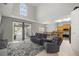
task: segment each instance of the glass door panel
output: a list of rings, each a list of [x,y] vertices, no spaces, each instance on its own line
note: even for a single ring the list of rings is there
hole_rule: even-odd
[[[31,37],[31,24],[26,24],[25,22],[25,28],[24,26],[25,31],[24,35],[25,33],[25,39],[29,38],[30,35]]]
[[[14,26],[13,24],[14,28],[13,32],[14,40],[17,41],[21,41],[22,39],[22,23],[18,22],[13,22]]]

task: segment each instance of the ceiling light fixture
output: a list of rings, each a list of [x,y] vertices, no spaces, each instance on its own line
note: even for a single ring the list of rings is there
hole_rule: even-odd
[[[71,18],[64,18],[66,19],[56,20],[56,22],[66,22],[67,20],[67,22],[71,20]]]

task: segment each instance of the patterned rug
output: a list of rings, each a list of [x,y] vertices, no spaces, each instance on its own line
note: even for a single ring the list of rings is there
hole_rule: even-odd
[[[35,56],[36,55],[43,50],[43,46],[41,46],[31,42],[30,40],[26,40],[26,41],[17,42],[13,43],[13,42],[8,44],[8,56]]]

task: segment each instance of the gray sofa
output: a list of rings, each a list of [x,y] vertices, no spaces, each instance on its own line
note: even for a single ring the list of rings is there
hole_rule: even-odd
[[[61,43],[62,43],[62,39],[58,37],[54,37],[52,41],[51,39],[51,42],[44,42],[44,47],[47,53],[55,53],[59,52]]]
[[[47,34],[37,33],[36,32],[35,36],[30,36],[30,40],[34,43],[41,45],[43,45],[44,42],[47,38]]]

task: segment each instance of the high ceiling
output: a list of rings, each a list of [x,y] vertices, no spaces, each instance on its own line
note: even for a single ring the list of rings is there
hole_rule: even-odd
[[[45,3],[47,4],[43,3],[45,4],[38,4],[38,12],[37,19],[41,21],[42,22],[46,22],[44,21],[49,22],[53,22],[55,20],[65,18],[70,15],[70,13],[74,10],[72,9],[76,6],[79,6],[79,3]],[[36,3],[36,5],[37,5],[37,4]]]
[[[67,5],[79,5],[79,3],[25,3],[30,5],[33,6],[38,6],[36,7],[47,5],[62,5],[60,4]]]
[[[25,3],[32,6],[38,7],[42,5],[41,3]]]
[[[38,10],[34,12],[36,12],[36,18],[42,22],[46,22],[45,21],[47,22],[50,21],[51,22],[57,19],[60,19],[68,16],[72,11],[75,6],[79,6],[79,3],[25,3],[31,6],[33,6],[37,8],[34,8]],[[8,11],[9,8],[8,9],[4,9],[5,10],[4,14],[6,11],[7,10]],[[8,6],[11,7],[11,5]],[[0,5],[1,7],[1,3]],[[8,12],[7,13],[6,13],[7,15]],[[10,10],[11,10],[11,9],[10,8]],[[9,13],[10,13],[11,12],[9,12]],[[15,14],[16,14],[16,13],[15,12]]]

